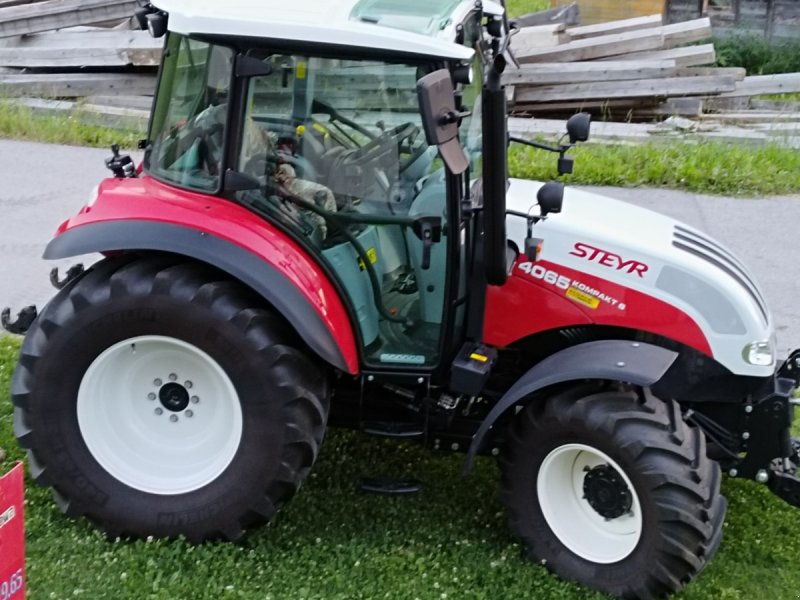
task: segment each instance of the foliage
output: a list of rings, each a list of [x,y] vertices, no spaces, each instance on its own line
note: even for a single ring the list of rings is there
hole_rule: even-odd
[[[750,147],[707,141],[692,143],[664,141],[632,145],[582,145],[571,150],[576,160],[574,174],[563,178],[565,182],[575,184],[629,186],[660,186],[705,193],[727,195],[763,195],[796,193],[800,188],[800,154],[797,150],[776,144]],[[513,145],[509,157],[510,175],[520,178],[547,180],[557,178],[555,158],[542,152]]]
[[[800,40],[785,40],[772,43],[762,36],[747,34],[718,39],[714,40],[717,58],[717,66],[726,67],[744,67],[749,75],[762,75],[782,73],[800,72]]]
[[[50,598],[199,600],[220,598],[353,600],[386,598],[431,600],[480,599],[599,600],[603,597],[557,579],[540,567],[526,561],[517,542],[506,532],[504,511],[496,495],[497,475],[493,461],[484,459],[470,478],[461,477],[462,455],[434,455],[416,446],[364,438],[354,433],[333,430],[324,444],[321,456],[300,494],[286,506],[272,525],[253,531],[241,545],[211,543],[193,547],[181,540],[107,540],[82,520],[72,521],[60,514],[48,491],[29,483],[27,491],[27,563],[30,598]],[[676,598],[686,600],[743,600],[753,598],[793,599],[800,588],[800,571],[782,566],[792,565],[800,551],[800,531],[795,510],[753,482],[727,481],[723,487],[730,503],[722,549],[710,566]],[[355,486],[360,475],[382,473],[413,474],[427,483],[424,492],[413,497],[389,498],[359,493]],[[0,444],[15,458],[23,458],[13,439],[8,383],[19,342],[13,338],[0,336]]]
[[[548,9],[552,6],[550,0],[506,0],[505,5],[510,16],[520,16],[529,13]]]
[[[31,140],[48,143],[68,144],[98,147],[108,147],[114,142],[125,148],[135,148],[138,139],[142,136],[141,132],[122,131],[86,123],[81,117],[80,111],[68,116],[62,115],[53,115],[45,116],[37,114],[30,108],[10,102],[0,101],[0,137],[5,138]]]

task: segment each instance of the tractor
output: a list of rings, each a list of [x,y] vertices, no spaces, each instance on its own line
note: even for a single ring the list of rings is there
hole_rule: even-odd
[[[500,2],[482,0],[260,0],[155,0],[138,8],[136,18],[156,37],[164,36],[163,57],[141,164],[115,150],[107,165],[112,171],[77,214],[62,224],[43,254],[46,260],[100,253],[99,262],[53,278],[60,291],[41,311],[2,320],[7,329],[26,334],[12,382],[15,432],[34,480],[50,488],[66,515],[86,517],[111,536],[239,540],[247,528],[270,520],[308,477],[329,425],[395,438],[415,438],[433,450],[464,451],[466,473],[478,455],[495,455],[510,526],[531,559],[564,578],[621,598],[669,596],[698,575],[720,546],[727,502],[720,492],[720,475],[753,479],[794,505],[800,504],[798,444],[789,436],[800,355],[777,361],[773,320],[756,279],[734,253],[697,229],[641,208],[564,186],[508,178],[508,145],[523,142],[557,152],[560,172],[572,170],[568,148],[589,138],[589,115],[575,114],[555,146],[509,137],[503,77],[514,27]],[[414,481],[368,479],[364,488],[396,495],[416,490]]]

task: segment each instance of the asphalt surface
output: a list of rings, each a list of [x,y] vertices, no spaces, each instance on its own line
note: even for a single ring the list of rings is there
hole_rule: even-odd
[[[0,308],[11,305],[13,313],[29,304],[44,305],[55,293],[49,282],[49,270],[57,265],[63,270],[81,259],[47,262],[40,258],[47,243],[60,223],[71,216],[87,201],[94,186],[109,174],[102,163],[111,151],[0,140]],[[605,188],[590,188],[595,191],[661,212],[703,230],[735,250],[739,256],[753,271],[762,286],[776,324],[780,356],[800,346],[800,311],[797,307],[800,283],[800,244],[796,243],[800,221],[800,196],[789,197],[748,199],[707,196],[668,190]],[[88,265],[97,258],[89,256],[82,260]]]

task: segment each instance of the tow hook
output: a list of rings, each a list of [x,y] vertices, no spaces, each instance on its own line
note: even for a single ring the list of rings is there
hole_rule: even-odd
[[[83,264],[79,263],[79,264],[74,265],[68,269],[63,280],[59,278],[59,271],[58,267],[52,269],[50,273],[50,281],[54,288],[58,290],[62,289],[74,279],[82,275],[85,271]]]
[[[24,308],[19,312],[15,321],[11,323],[10,316],[10,308],[4,308],[0,314],[0,323],[4,329],[10,333],[18,335],[24,335],[29,329],[38,314],[35,304]]]

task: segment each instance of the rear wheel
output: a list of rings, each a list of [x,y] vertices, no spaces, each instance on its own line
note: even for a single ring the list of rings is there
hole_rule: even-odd
[[[719,547],[726,504],[719,492],[720,468],[707,458],[703,434],[684,421],[676,404],[655,399],[648,391],[600,391],[583,387],[565,391],[542,403],[533,403],[520,412],[511,427],[502,463],[504,499],[509,509],[511,529],[524,540],[530,559],[545,565],[560,576],[613,595],[628,598],[656,598],[677,591],[703,568]]]
[[[29,449],[30,472],[38,482],[52,487],[57,500],[68,515],[85,515],[112,535],[174,537],[182,535],[195,542],[208,538],[238,539],[246,526],[269,519],[297,490],[313,464],[322,440],[328,412],[328,395],[324,373],[291,344],[292,337],[280,319],[264,308],[248,291],[210,268],[171,257],[152,257],[140,259],[121,258],[104,261],[62,290],[42,313],[26,337],[12,385],[16,432],[21,445]]]

